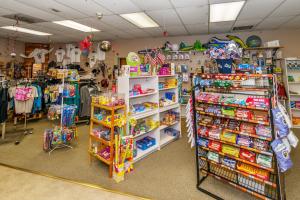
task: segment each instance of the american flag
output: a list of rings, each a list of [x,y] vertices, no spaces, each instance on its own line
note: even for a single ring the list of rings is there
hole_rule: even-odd
[[[166,59],[165,55],[159,52],[158,51],[157,57],[159,61],[160,64],[164,64],[165,63],[165,59]]]

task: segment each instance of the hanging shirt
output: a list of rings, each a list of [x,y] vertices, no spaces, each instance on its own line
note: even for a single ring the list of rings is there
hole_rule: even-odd
[[[88,57],[89,59],[89,64],[90,68],[93,68],[95,65],[97,61],[97,53],[95,52],[91,52],[93,53],[90,53]]]
[[[35,62],[35,64],[40,64],[45,63],[45,55],[49,53],[53,50],[53,48],[49,50],[36,48],[36,49],[33,50],[29,55],[30,56],[25,56],[24,54],[20,54],[21,57],[28,58],[34,58]]]
[[[66,44],[66,55],[69,59],[71,56],[71,51],[76,47],[72,44]]]
[[[80,103],[81,101],[80,108],[80,117],[85,117],[90,116],[91,108],[91,96],[90,94],[92,90],[89,90],[89,88],[86,84],[85,86],[81,87],[80,92]]]
[[[8,90],[9,89],[5,88],[0,87],[0,123],[1,123],[5,122],[7,118],[8,102]]]
[[[11,98],[14,98],[15,112],[17,114],[27,113],[31,113],[33,105],[34,99],[34,98],[38,97],[38,93],[36,87],[32,86],[27,87],[23,86],[19,86],[17,87],[13,87],[9,88],[9,94]],[[20,92],[17,90],[21,90],[24,89],[24,91],[28,91],[29,92],[25,95],[28,97],[23,100],[16,100],[19,99],[23,99],[15,95],[19,94],[16,92]],[[28,90],[25,88],[30,88],[30,90]]]
[[[81,50],[79,48],[75,48],[71,50],[70,55],[71,63],[80,63]]]
[[[66,54],[64,49],[58,49],[58,51],[57,49],[55,53],[57,62],[61,62],[59,63],[63,62],[63,61],[65,54]]]
[[[101,61],[104,61],[105,59],[105,52],[100,49],[100,43],[98,43],[97,50],[97,59]]]

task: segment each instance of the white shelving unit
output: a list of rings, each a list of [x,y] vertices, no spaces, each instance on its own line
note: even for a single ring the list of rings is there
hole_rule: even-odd
[[[177,75],[167,75],[165,76],[146,76],[130,77],[126,76],[118,77],[117,85],[118,93],[122,93],[125,94],[125,103],[128,109],[131,105],[146,102],[153,102],[159,104],[159,100],[164,94],[166,92],[174,91],[176,95],[176,103],[169,105],[165,107],[160,107],[157,109],[151,110],[147,110],[144,112],[139,113],[128,116],[128,122],[131,117],[137,119],[151,118],[156,121],[160,121],[163,116],[163,114],[169,110],[174,110],[180,113],[180,105],[178,102],[178,87],[163,89],[159,90],[159,80],[177,77]],[[144,138],[142,137],[150,136],[156,139],[156,145],[153,146],[145,150],[137,149],[137,155],[134,159],[134,163],[156,151],[161,149],[164,146],[170,143],[179,137],[174,137],[164,134],[164,129],[168,127],[172,127],[180,131],[181,136],[181,125],[180,121],[179,121],[169,126],[163,125],[157,128],[141,134],[134,136],[134,140],[138,140]],[[154,89],[155,92],[148,94],[144,95],[130,96],[129,92],[135,84],[140,84],[143,89]],[[129,132],[129,122],[126,130]]]
[[[283,59],[283,71],[284,75],[283,77],[286,90],[288,99],[287,102],[287,109],[291,119],[293,119],[293,117],[300,117],[300,109],[296,108],[291,108],[291,101],[299,101],[300,103],[300,69],[298,70],[293,70],[288,68],[288,64],[291,63],[298,63],[300,66],[300,59]],[[294,80],[295,81],[290,81],[288,80],[288,76],[293,76]],[[300,125],[293,125],[293,128],[300,128]]]

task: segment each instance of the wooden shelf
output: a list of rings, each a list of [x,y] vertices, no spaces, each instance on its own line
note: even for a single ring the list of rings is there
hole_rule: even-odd
[[[117,106],[107,106],[93,103],[91,105],[98,108],[102,108],[103,109],[112,111],[113,110],[124,109],[125,107],[125,105]]]
[[[130,98],[135,98],[148,96],[157,94],[157,91],[154,92],[143,94],[131,96],[128,97]]]
[[[90,151],[88,151],[91,156],[93,156],[98,159],[105,163],[105,164],[110,165],[112,164],[112,161],[106,159],[97,154],[96,154],[93,152],[89,150]]]
[[[94,157],[109,165],[109,176],[112,177],[113,173],[113,169],[114,149],[114,144],[115,132],[114,127],[116,126],[114,116],[115,118],[115,111],[122,108],[125,116],[125,118],[127,113],[126,109],[126,105],[116,106],[113,107],[102,105],[92,103],[91,106],[91,116],[90,123],[89,144],[89,148],[88,152],[90,156],[90,164],[92,160],[92,157]],[[94,126],[94,124],[98,124],[110,129],[110,137],[111,141],[108,141],[102,138],[98,137],[93,134]],[[109,124],[101,120],[98,120],[94,118],[94,112],[95,108],[98,108],[110,111],[112,117],[111,118],[111,123]],[[92,151],[93,145],[93,141],[97,141],[101,144],[96,143],[98,144],[98,149],[103,149],[103,143],[106,147],[110,147],[109,148],[110,157],[109,160],[105,159],[98,154],[96,154]]]
[[[93,139],[98,141],[108,146],[113,145],[111,144],[115,144],[102,138],[96,137],[98,136],[93,135],[93,133],[90,133],[90,137]]]

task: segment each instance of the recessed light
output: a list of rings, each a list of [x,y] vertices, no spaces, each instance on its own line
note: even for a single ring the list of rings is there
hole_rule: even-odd
[[[37,31],[25,28],[14,26],[4,26],[2,27],[1,28],[9,30],[13,30],[14,31],[26,33],[35,35],[44,36],[48,36],[53,34]]]
[[[228,21],[232,21],[236,19],[245,2],[246,1],[237,1],[239,2],[234,2],[215,4],[211,4],[210,7],[210,22],[217,22]]]
[[[141,12],[137,13],[121,14],[120,16],[132,23],[141,28],[148,28],[155,27],[159,27],[159,25],[146,14],[144,12]]]
[[[91,27],[87,26],[84,25],[71,20],[65,20],[61,21],[53,21],[53,23],[68,27],[74,29],[84,32],[97,32],[101,30],[98,30]]]

